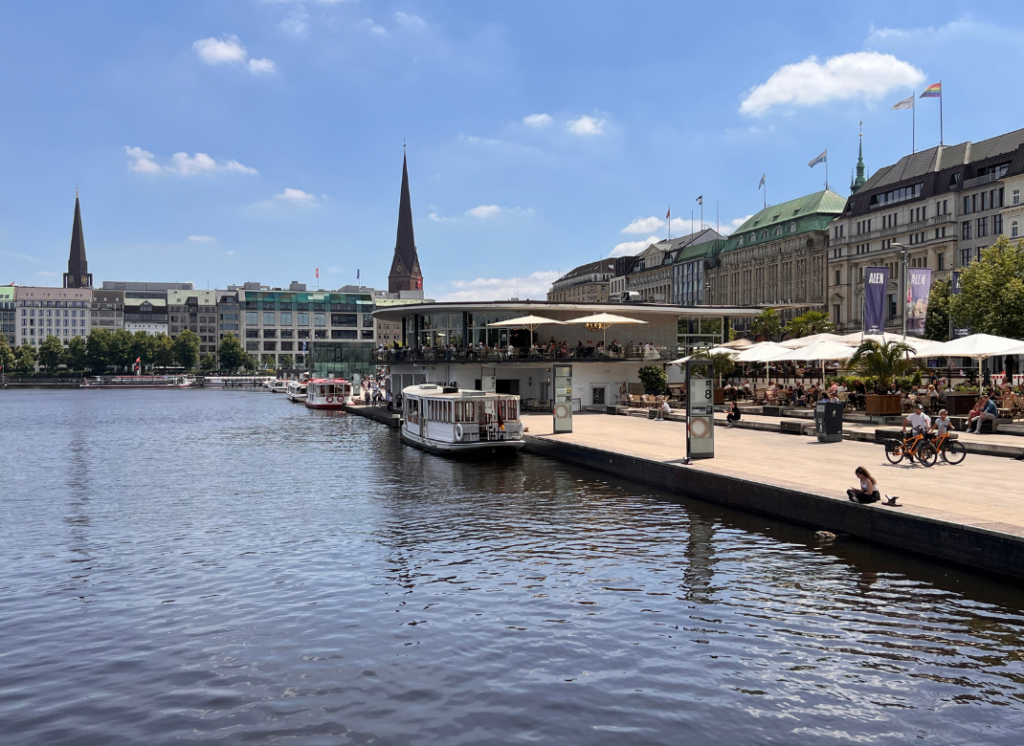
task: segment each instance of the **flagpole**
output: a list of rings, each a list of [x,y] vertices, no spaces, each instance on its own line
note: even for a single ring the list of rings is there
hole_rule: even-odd
[[[940,89],[940,96],[939,94],[940,101],[940,146],[944,145],[943,118],[943,103],[942,86],[942,82],[940,79],[939,83]]]
[[[912,153],[916,153],[916,90],[912,94],[913,101],[912,112]]]
[[[826,179],[825,180],[825,190],[828,191],[828,169],[827,148],[825,151]]]
[[[718,201],[716,201],[716,232],[720,233],[720,216],[719,205]]]

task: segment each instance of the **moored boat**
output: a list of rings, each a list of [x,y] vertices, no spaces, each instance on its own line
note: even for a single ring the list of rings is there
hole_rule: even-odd
[[[187,388],[194,386],[194,378],[186,375],[166,375],[160,376],[150,375],[128,376],[102,375],[86,379],[79,387],[84,388],[109,389],[150,389]]]
[[[287,393],[289,382],[287,379],[273,379],[268,387],[272,393]]]
[[[286,395],[289,401],[296,403],[304,403],[307,399],[307,383],[304,381],[290,381],[288,385]]]
[[[525,445],[518,396],[440,386],[435,384],[420,384],[407,387],[402,391],[402,416],[401,438],[407,443],[442,455],[473,455],[514,454]]]
[[[346,404],[352,404],[352,385],[349,381],[342,379],[315,379],[307,382],[307,394],[305,405],[312,409],[343,409]]]

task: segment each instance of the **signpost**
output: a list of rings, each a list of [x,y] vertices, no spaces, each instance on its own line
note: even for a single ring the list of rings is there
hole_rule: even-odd
[[[553,400],[553,433],[572,433],[572,365],[552,365],[554,395]]]
[[[711,361],[706,359],[690,359],[686,363],[687,421],[687,463],[693,459],[705,459],[714,457],[714,386],[713,365]]]

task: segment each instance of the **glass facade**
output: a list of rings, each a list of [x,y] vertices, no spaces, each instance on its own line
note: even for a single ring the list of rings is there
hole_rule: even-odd
[[[375,345],[371,342],[350,342],[318,340],[312,343],[311,360],[309,367],[313,375],[318,378],[342,378],[351,381],[354,374],[358,373],[365,377],[374,374],[377,365],[372,361],[372,352]]]

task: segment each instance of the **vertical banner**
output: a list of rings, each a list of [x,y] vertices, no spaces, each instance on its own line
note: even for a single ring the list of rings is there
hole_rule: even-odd
[[[907,335],[923,336],[925,328],[931,285],[931,269],[908,269],[908,287],[906,301],[907,325]]]
[[[951,327],[950,340],[965,337],[970,335],[971,331],[970,327],[956,326],[952,319],[952,314],[950,314],[950,325]],[[960,295],[961,291],[961,275],[960,271],[953,271],[951,274],[951,282],[950,291],[951,297]]]
[[[885,330],[886,312],[886,291],[888,284],[889,267],[866,267],[865,272],[865,281],[864,314],[863,333],[868,334],[883,334]]]

